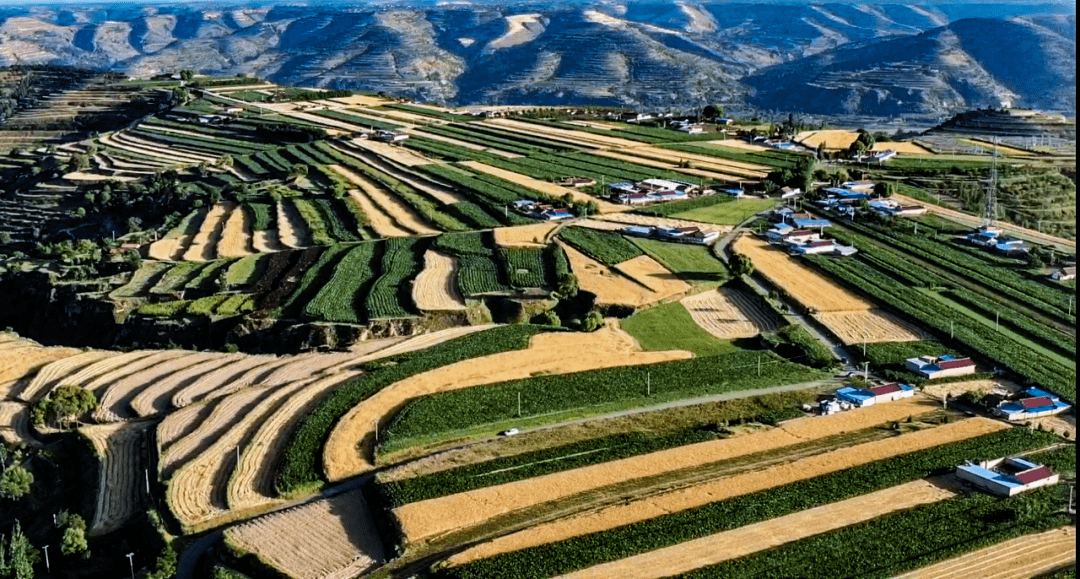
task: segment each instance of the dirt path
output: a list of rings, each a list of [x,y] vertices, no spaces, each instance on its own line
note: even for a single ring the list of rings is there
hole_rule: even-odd
[[[325,447],[324,468],[331,482],[373,469],[374,424],[387,421],[410,401],[421,396],[509,380],[526,378],[538,374],[563,374],[610,367],[646,364],[692,357],[689,352],[679,351],[657,352],[640,352],[630,336],[609,321],[605,328],[592,333],[552,333],[533,336],[528,349],[502,353],[460,362],[429,371],[386,387],[351,410],[336,425]]]
[[[1019,537],[899,576],[894,579],[964,579],[974,577],[982,579],[1028,579],[1076,562],[1076,529],[1074,525]]]
[[[999,422],[981,418],[973,418],[898,436],[842,448],[831,452],[728,477],[686,488],[545,523],[477,545],[448,560],[455,565],[505,552],[521,549],[600,531],[803,480],[814,478],[821,475],[959,440],[964,440],[1008,428]],[[424,523],[422,527],[403,525],[405,529],[448,532],[461,517],[477,517],[471,510],[481,508],[483,503],[470,507],[463,503],[450,510],[429,511],[417,517],[415,523]],[[546,487],[540,483],[552,475],[524,481],[533,484],[526,494],[538,494]],[[496,513],[509,507],[506,503],[511,497],[498,496]],[[403,506],[413,508],[429,501]],[[745,437],[730,440],[748,443]],[[686,452],[688,447],[674,450]]]
[[[977,227],[982,225],[983,219],[979,217],[929,203],[924,203],[913,198],[898,194],[894,194],[891,198],[904,204],[924,205],[929,213],[941,216],[965,225]],[[1076,241],[1046,234],[1001,221],[996,221],[994,225],[1007,232],[1028,238],[1032,240],[1063,246],[1075,253],[1076,247]]]
[[[811,536],[867,521],[892,512],[940,501],[956,495],[952,492],[925,480],[918,480],[868,494],[723,532],[564,575],[559,579],[657,579],[682,573],[744,556]]]

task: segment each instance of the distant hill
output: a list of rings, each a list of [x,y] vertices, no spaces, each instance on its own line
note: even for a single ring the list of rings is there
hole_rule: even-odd
[[[207,74],[252,74],[284,84],[383,91],[446,104],[610,104],[691,108],[712,102],[829,114],[893,115],[898,113],[945,114],[1010,98],[1020,105],[1070,111],[1074,109],[1075,17],[1071,14],[1035,14],[1044,8],[1014,4],[972,5],[706,3],[664,2],[584,4],[512,4],[456,3],[357,7],[331,4],[306,6],[114,5],[108,8],[30,7],[0,10],[0,62],[61,64],[112,68],[140,76],[191,68]],[[981,13],[994,18],[968,18]]]

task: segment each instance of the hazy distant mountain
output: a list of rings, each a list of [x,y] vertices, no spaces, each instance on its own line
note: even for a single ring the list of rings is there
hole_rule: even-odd
[[[1071,14],[1030,16],[1041,8],[1014,4],[952,4],[917,6],[878,4],[693,4],[679,0],[642,3],[512,4],[453,3],[355,7],[335,4],[288,6],[117,5],[105,8],[13,8],[0,10],[0,61],[111,67],[139,76],[191,67],[205,73],[249,73],[287,84],[387,91],[445,103],[603,103],[658,106],[698,106],[708,101],[752,104],[762,108],[829,113],[891,114],[902,112],[938,114],[1011,99],[1015,104],[1070,110],[1075,109],[1075,17]]]

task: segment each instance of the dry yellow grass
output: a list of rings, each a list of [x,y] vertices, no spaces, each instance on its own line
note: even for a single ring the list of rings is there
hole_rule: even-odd
[[[580,289],[596,294],[596,303],[604,305],[623,304],[637,307],[647,305],[660,300],[661,296],[622,274],[594,260],[571,247],[560,242],[567,255],[572,270],[578,279]]]
[[[414,234],[424,235],[438,233],[438,230],[429,227],[417,216],[409,206],[374,182],[367,178],[339,165],[327,165],[331,170],[343,176],[358,186],[362,192],[353,189],[351,193],[368,215],[373,229],[382,236],[406,236]]]
[[[729,288],[720,288],[715,291],[703,292],[680,300],[696,324],[709,333],[722,340],[753,337],[763,332],[770,332],[779,329],[779,324],[775,317],[748,297],[737,290]]]
[[[685,573],[693,570],[744,556],[811,536],[867,521],[892,512],[940,501],[956,495],[952,492],[925,480],[918,480],[879,491],[693,540],[564,575],[561,579],[607,579],[613,577],[624,579],[657,579]]]
[[[4,400],[0,402],[0,440],[13,445],[21,445],[38,446],[41,444],[32,435],[29,422],[29,408],[24,402]]]
[[[899,576],[894,579],[1026,579],[1042,575],[1076,561],[1076,526],[1066,526],[1039,533],[1025,535]]]
[[[306,231],[303,227],[302,222],[295,214],[295,210],[285,204],[279,202],[276,206],[277,215],[278,237],[279,242],[286,248],[298,248],[305,247],[308,243]]]
[[[982,435],[1009,428],[1002,423],[984,418],[973,418],[877,441],[857,445],[759,470],[719,479],[715,481],[628,503],[603,508],[599,510],[546,523],[475,546],[451,558],[449,563],[456,565],[506,552],[513,551],[604,530],[791,483],[812,478],[863,464]],[[440,509],[437,513],[423,513],[423,519],[448,518],[455,512]],[[528,490],[538,494],[542,489],[538,486]],[[538,482],[548,477],[540,477],[528,482]],[[438,528],[429,523],[428,528]]]
[[[877,151],[893,150],[904,155],[933,155],[932,152],[916,143],[907,141],[900,141],[898,142],[876,142],[870,150]]]
[[[181,258],[191,240],[191,236],[182,236],[175,238],[167,238],[161,239],[150,244],[148,251],[148,256],[152,259],[165,261],[170,260],[176,260]]]
[[[43,396],[54,388],[59,385],[60,381],[68,378],[84,368],[107,358],[117,355],[117,352],[91,350],[80,352],[57,360],[41,368],[30,381],[28,385],[19,392],[18,397],[25,401],[33,401]]]
[[[379,97],[375,97],[363,95],[353,95],[346,97],[328,99],[329,101],[344,104],[350,106],[380,106],[389,102],[391,102]]]
[[[269,229],[261,231],[257,231],[252,234],[252,247],[255,252],[260,253],[265,253],[279,251],[285,249],[278,238],[278,233],[277,229]]]
[[[840,338],[844,344],[849,345],[864,343],[914,341],[926,338],[917,329],[888,313],[875,308],[876,309],[847,312],[828,312],[816,314],[813,316]]]
[[[542,222],[534,224],[510,227],[501,227],[493,229],[495,244],[504,247],[525,247],[540,248],[545,247],[547,238],[558,226],[558,222]]]
[[[734,250],[751,259],[756,269],[773,284],[783,289],[797,301],[813,312],[826,312],[868,310],[872,308],[872,304],[798,262],[779,249],[771,247],[764,241],[748,235],[742,235],[734,243]]]
[[[800,133],[794,137],[794,141],[810,148],[816,148],[820,145],[827,149],[833,150],[846,149],[858,139],[858,133],[854,131],[844,130],[820,130]]]
[[[577,201],[586,203],[593,201],[598,204],[600,213],[604,213],[628,211],[631,207],[626,205],[610,203],[572,188],[564,187],[514,172],[495,167],[476,161],[463,161],[462,164],[485,173],[510,181],[530,189],[561,198],[568,193]]]
[[[553,333],[533,336],[528,349],[502,353],[460,362],[421,374],[386,387],[355,407],[338,422],[325,445],[324,468],[329,479],[333,481],[364,472],[374,467],[371,460],[374,423],[391,417],[408,402],[420,396],[509,380],[527,378],[538,373],[555,374],[578,372],[594,369],[654,363],[663,361],[688,358],[692,355],[686,351],[640,352],[632,338],[612,323],[593,333]]]
[[[864,428],[922,413],[935,405],[917,397],[828,416],[804,418],[785,422],[782,426],[745,435],[694,444],[520,481],[405,505],[394,510],[410,542],[455,529],[476,525],[494,516],[532,505],[552,501],[602,487],[635,479],[653,476],[754,453],[777,449],[797,443]]]
[[[677,163],[683,160],[687,160],[693,163],[696,167],[719,171],[727,174],[749,178],[764,178],[770,169],[766,166],[736,161],[681,151],[675,151],[649,146],[643,147],[639,146],[632,151],[633,155]]]
[[[697,144],[705,144],[715,146],[727,147],[729,148],[754,151],[769,151],[774,149],[760,145],[752,144],[737,138],[732,138],[728,139],[721,139],[696,143]]]
[[[225,530],[225,539],[246,552],[253,553],[263,562],[290,577],[301,579],[342,579],[361,575],[377,563],[381,563],[383,550],[380,538],[360,490],[355,490],[329,498],[324,498],[300,506],[258,518]]]
[[[419,309],[429,311],[461,311],[466,309],[466,304],[457,292],[456,283],[457,264],[454,258],[429,249],[424,256],[425,266],[415,279],[412,288],[412,299]]]
[[[651,257],[642,255],[615,265],[613,268],[628,277],[647,287],[655,293],[658,299],[663,299],[687,291],[692,288],[688,283],[676,278],[673,273]]]
[[[647,156],[639,156],[633,155],[631,150],[619,151],[594,151],[593,154],[614,159],[625,161],[645,166],[678,172],[723,181],[737,181],[743,177],[724,172],[679,167],[678,161],[660,160]]]
[[[237,207],[230,214],[224,226],[220,242],[217,244],[217,258],[241,257],[255,253],[252,244],[252,224],[248,213],[241,207]]]
[[[32,342],[26,341],[19,345],[11,344],[7,347],[0,350],[0,395],[6,397],[11,395],[11,390],[18,382],[29,383],[34,375],[48,365],[82,353],[79,349],[59,347],[42,347]]]

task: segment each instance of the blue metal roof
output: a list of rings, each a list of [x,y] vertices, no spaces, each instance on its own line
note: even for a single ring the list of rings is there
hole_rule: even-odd
[[[948,354],[945,354],[940,356],[940,360],[949,361],[953,360],[956,358],[952,355]]]
[[[898,384],[898,385],[902,390],[909,391],[915,390],[915,389],[912,385],[904,384]]]
[[[1031,397],[1047,397],[1053,400],[1059,399],[1056,395],[1046,391],[1038,388],[1032,387],[1025,391],[1025,394]]]
[[[964,471],[983,479],[997,483],[1010,488],[1014,488],[1022,486],[1018,481],[1000,473],[994,472],[976,465],[962,465],[957,467],[957,471]]]
[[[796,227],[801,228],[827,227],[832,225],[830,221],[825,219],[793,219],[793,222]]]
[[[868,391],[851,387],[844,387],[837,390],[836,395],[839,397],[851,400],[862,401],[875,398],[874,394]]]
[[[652,227],[634,226],[628,226],[623,228],[624,232],[640,235],[644,235],[648,236],[652,233],[653,229]]]
[[[1019,466],[1030,469],[1039,467],[1040,465],[1024,459],[1022,458],[1017,457],[1009,459],[1011,462]]]

